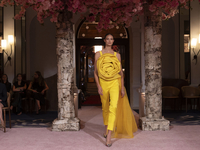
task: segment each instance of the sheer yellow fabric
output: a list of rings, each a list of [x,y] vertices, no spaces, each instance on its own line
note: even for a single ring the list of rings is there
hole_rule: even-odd
[[[137,131],[137,126],[134,115],[133,114],[131,107],[130,107],[126,91],[125,89],[125,94],[123,98],[121,96],[121,78],[119,78],[120,89],[119,94],[118,106],[117,107],[116,118],[114,126],[114,132],[112,133],[112,137],[117,138],[133,138],[133,133]]]
[[[119,85],[120,85],[119,92],[119,98],[117,106],[116,117],[114,125],[114,129],[112,135],[112,137],[117,138],[133,138],[133,133],[137,131],[137,126],[136,124],[134,115],[133,115],[131,107],[130,107],[127,95],[127,93],[125,93],[125,95],[122,99],[121,94],[121,77],[119,74],[119,73],[121,70],[121,65],[117,57],[115,52],[114,55],[113,55],[109,53],[106,53],[102,55],[102,52],[100,52],[101,55],[97,61],[97,66],[98,74],[99,78],[101,78],[105,80],[111,80],[118,79]]]

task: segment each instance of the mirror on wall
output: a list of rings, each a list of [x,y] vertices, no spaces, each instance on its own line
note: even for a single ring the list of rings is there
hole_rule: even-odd
[[[191,52],[190,47],[190,9],[186,9],[180,8],[180,14],[179,12],[180,18],[179,17],[180,25],[180,53],[179,57],[180,63],[180,79],[184,79],[185,80],[190,84],[191,80],[191,60],[190,56]]]

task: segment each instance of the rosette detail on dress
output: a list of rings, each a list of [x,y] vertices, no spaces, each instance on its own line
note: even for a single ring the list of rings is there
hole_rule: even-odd
[[[115,55],[108,53],[106,53],[99,57],[99,58],[97,62],[98,75],[100,79],[101,78],[105,80],[111,80],[116,79],[122,77],[119,74],[119,73],[121,70],[121,65],[118,59]]]

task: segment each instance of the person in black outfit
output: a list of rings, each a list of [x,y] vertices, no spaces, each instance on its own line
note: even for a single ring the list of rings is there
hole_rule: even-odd
[[[14,82],[13,87],[14,96],[14,100],[11,104],[10,110],[11,109],[12,111],[13,107],[16,107],[16,111],[18,115],[21,115],[22,113],[21,101],[23,97],[24,99],[25,95],[25,91],[27,86],[26,87],[26,83],[22,80],[22,74],[19,73],[17,76],[17,80],[18,81]]]
[[[2,108],[7,106],[7,95],[6,86],[2,83],[0,83],[0,120],[3,128],[5,126],[2,115]]]
[[[45,101],[44,100],[45,91],[49,89],[49,88],[44,80],[44,79],[39,71],[36,71],[34,75],[34,78],[32,82],[30,82],[28,89],[28,90],[32,91],[32,96],[36,101],[37,105],[36,114],[39,114],[39,112],[41,109],[41,105],[44,105]]]
[[[11,84],[12,83],[8,82],[8,78],[7,74],[3,74],[2,77],[1,83],[2,82],[4,84],[5,84],[7,91],[8,92],[10,92],[11,88]]]

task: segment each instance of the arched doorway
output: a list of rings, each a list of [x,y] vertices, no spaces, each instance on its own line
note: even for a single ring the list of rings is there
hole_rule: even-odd
[[[93,71],[94,73],[94,56],[96,51],[98,51],[102,49],[104,45],[103,39],[104,37],[107,33],[111,33],[114,37],[115,40],[113,46],[114,51],[116,51],[121,54],[121,58],[122,68],[125,76],[124,83],[125,86],[127,91],[128,97],[130,94],[130,82],[129,61],[129,37],[127,29],[124,26],[120,25],[111,29],[105,30],[99,33],[96,28],[97,23],[95,22],[91,22],[83,21],[80,24],[76,34],[76,81],[78,88],[82,90],[85,96],[86,101],[82,104],[85,105],[99,105],[101,104],[100,99],[94,78]],[[80,102],[79,104],[79,109],[80,107]]]

